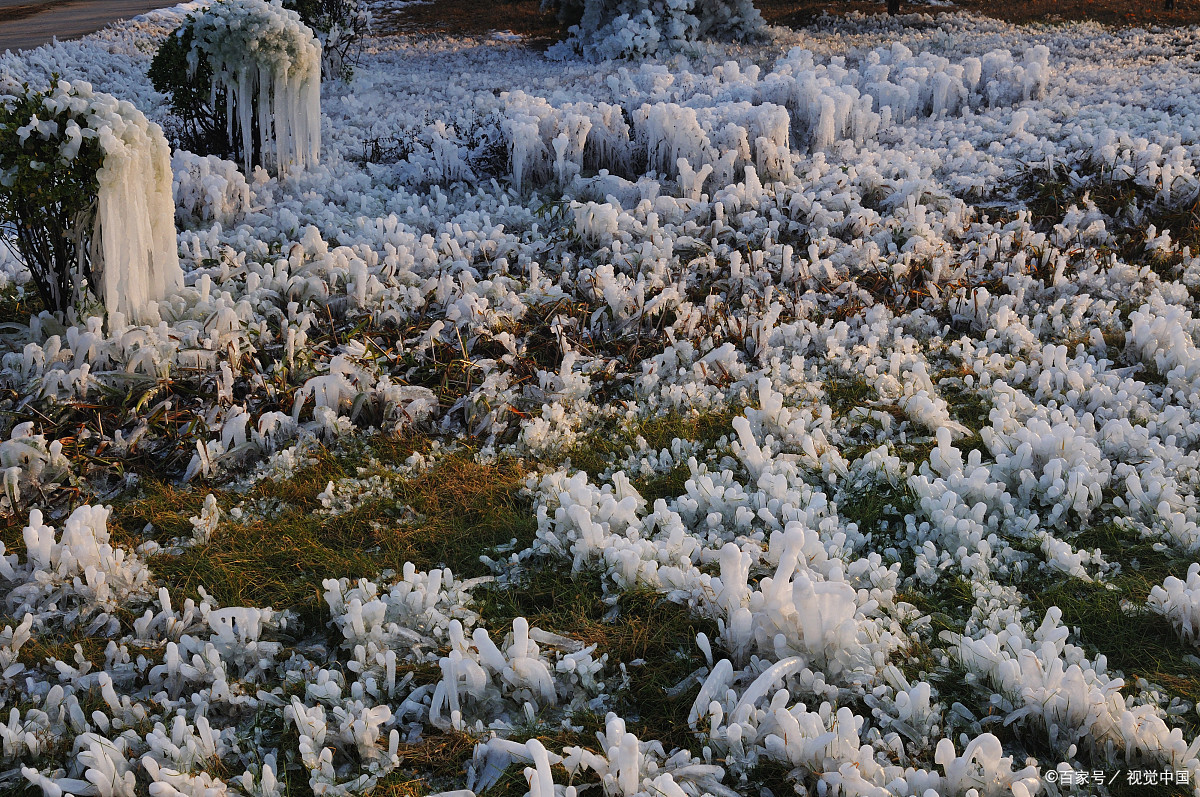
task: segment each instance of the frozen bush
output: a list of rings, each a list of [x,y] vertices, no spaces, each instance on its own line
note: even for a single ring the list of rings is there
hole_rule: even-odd
[[[1166,617],[1178,631],[1184,641],[1196,644],[1200,627],[1200,563],[1192,563],[1189,567],[1186,581],[1173,576],[1168,576],[1162,585],[1153,587],[1146,603],[1153,611]]]
[[[109,507],[84,505],[76,509],[66,520],[59,536],[54,528],[44,524],[42,512],[35,509],[30,512],[29,523],[23,530],[26,557],[23,562],[16,556],[6,556],[0,545],[0,591],[6,610],[14,617],[33,616],[34,627],[40,631],[48,627],[81,628],[87,633],[115,633],[119,627],[116,612],[131,596],[148,595],[150,572],[137,556],[111,544],[107,524]]]
[[[214,137],[223,127],[228,154],[241,161],[247,174],[256,163],[284,172],[317,163],[320,149],[320,102],[321,44],[295,11],[284,8],[278,0],[223,0],[187,20],[162,46],[150,73],[158,90],[170,94],[173,108],[184,120],[192,140],[207,148],[217,146]]]
[[[213,85],[213,70],[206,61],[199,61],[194,68],[189,65],[189,54],[193,45],[192,16],[186,22],[163,40],[155,54],[147,75],[155,90],[168,96],[172,116],[165,126],[173,145],[180,149],[204,155],[233,156],[233,143],[227,131],[227,100],[224,88]]]
[[[157,302],[182,286],[175,236],[169,148],[161,130],[130,103],[93,90],[89,83],[59,81],[46,93],[20,88],[5,98],[0,111],[0,216],[15,226],[16,248],[28,265],[45,306],[61,314],[84,302],[92,290],[118,320],[157,321]]]
[[[218,222],[229,227],[241,215],[251,208],[251,191],[246,179],[238,170],[236,164],[213,155],[201,156],[181,149],[173,156],[174,178],[173,187],[179,222],[186,224],[194,224]]]

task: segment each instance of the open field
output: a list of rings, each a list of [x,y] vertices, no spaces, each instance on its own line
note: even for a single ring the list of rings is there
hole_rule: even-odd
[[[113,329],[98,317],[71,327],[44,312],[24,265],[0,247],[0,793],[18,795],[423,795],[466,789],[489,795],[1200,795],[1200,75],[1195,3],[958,3],[950,14],[877,15],[878,3],[761,3],[771,30],[753,42],[701,44],[662,59],[591,62],[551,46],[562,31],[531,2],[432,2],[382,13],[352,77],[323,83],[321,164],[282,178],[176,152],[174,194],[184,289],[156,308],[161,322]],[[188,10],[163,9],[78,41],[0,57],[0,72],[40,85],[53,74],[129,99],[170,133],[180,127],[145,76],[152,54]]]

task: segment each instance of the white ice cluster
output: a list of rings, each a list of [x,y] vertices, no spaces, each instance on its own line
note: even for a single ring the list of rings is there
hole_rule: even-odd
[[[526,718],[535,717],[538,709],[559,708],[571,713],[586,708],[591,699],[603,690],[604,682],[597,677],[607,657],[593,658],[595,645],[585,647],[571,639],[530,626],[524,617],[516,617],[502,645],[497,645],[485,628],[476,628],[468,641],[460,621],[452,621],[449,628],[450,653],[440,660],[442,677],[433,692],[428,721],[437,727],[460,730],[467,726],[484,727],[484,721],[504,716],[504,703],[522,707]],[[549,658],[541,651],[544,646],[554,651],[554,659]]]
[[[113,635],[119,627],[116,611],[131,598],[148,593],[150,572],[137,556],[111,544],[107,524],[110,508],[81,506],[67,518],[59,535],[53,527],[44,524],[41,511],[32,510],[23,534],[25,549],[24,563],[15,556],[5,556],[0,543],[0,587],[7,613],[12,617],[31,618],[39,632],[52,627],[79,628],[86,634]]]
[[[1200,641],[1200,563],[1192,563],[1188,568],[1186,580],[1182,580],[1173,576],[1168,576],[1161,585],[1154,586],[1148,597],[1147,604],[1153,611],[1166,617],[1176,628],[1184,641],[1196,644]]]
[[[760,34],[766,25],[751,0],[543,0],[543,7],[557,7],[561,19],[579,21],[570,27],[569,38],[556,47],[560,57],[575,53],[592,59],[635,58],[683,50],[698,41],[711,38],[740,39]]]
[[[795,179],[793,149],[827,150],[843,139],[862,146],[896,123],[966,113],[972,109],[1012,105],[1044,96],[1050,75],[1049,51],[1043,44],[1028,49],[1019,62],[1008,50],[997,50],[958,62],[926,53],[915,55],[899,42],[890,48],[871,51],[858,68],[847,67],[843,58],[821,65],[811,51],[795,47],[766,74],[756,65],[744,69],[734,60],[715,67],[710,75],[673,75],[656,66],[620,70],[606,79],[615,102],[554,102],[519,91],[502,94],[506,115],[501,127],[509,148],[512,175],[518,189],[529,181],[566,183],[586,169],[633,177],[635,163],[677,180],[682,195],[698,201],[706,184],[714,188],[734,183],[752,164],[758,179],[790,182]]]
[[[438,649],[448,641],[452,622],[473,626],[478,617],[470,607],[470,589],[481,581],[458,581],[448,569],[419,572],[409,563],[393,585],[384,593],[373,582],[362,580],[352,586],[348,579],[324,581],[324,598],[333,616],[333,624],[341,630],[345,645],[353,649],[361,665],[358,671],[360,679],[366,679],[374,667],[379,668],[374,679],[390,695],[396,688],[396,662],[427,662],[438,658]],[[383,680],[376,677],[379,672],[385,673]]]
[[[228,135],[231,142],[239,135],[245,170],[249,175],[252,155],[257,144],[264,163],[283,172],[317,165],[321,144],[320,86],[321,82],[321,44],[295,11],[283,7],[280,0],[220,0],[196,16],[191,23],[192,45],[188,54],[189,68],[194,72],[202,58],[214,70],[213,97],[220,88],[227,98]],[[253,140],[257,128],[259,141]]]
[[[734,797],[738,793],[721,783],[725,770],[720,766],[694,758],[685,750],[674,751],[669,756],[658,741],[643,742],[627,730],[624,720],[610,712],[606,717],[604,730],[595,733],[599,752],[580,746],[564,747],[561,754],[551,753],[538,739],[531,739],[522,745],[500,738],[494,738],[477,745],[471,767],[473,788],[483,792],[495,784],[505,769],[514,761],[531,764],[523,770],[532,796],[548,797],[557,794],[550,765],[561,764],[572,777],[596,777],[605,795],[612,797],[634,797],[640,795],[668,795],[672,797],[696,797],[705,794],[721,797]],[[576,794],[576,786],[567,786],[567,794]]]
[[[8,440],[0,441],[0,466],[3,470],[3,481],[4,495],[1,499],[11,512],[21,504],[23,494],[28,499],[31,490],[37,490],[45,494],[57,484],[69,480],[71,470],[68,458],[62,452],[63,446],[60,440],[47,441],[45,435],[34,433],[34,422],[25,422],[13,426]]]
[[[235,163],[213,156],[199,156],[184,150],[174,152],[172,162],[174,173],[173,191],[178,221],[187,226],[218,223],[226,227],[234,225],[243,214],[251,209],[253,195],[249,185]]]
[[[1006,722],[1035,720],[1045,731],[1049,747],[1071,754],[1080,743],[1112,758],[1114,750],[1121,750],[1126,761],[1146,760],[1189,771],[1193,779],[1200,770],[1200,740],[1188,744],[1179,728],[1170,729],[1152,705],[1133,706],[1119,693],[1125,681],[1109,676],[1103,655],[1094,662],[1086,658],[1082,649],[1067,642],[1069,630],[1061,624],[1061,609],[1052,606],[1030,639],[1025,628],[1017,624],[975,640],[959,639],[957,654],[970,672],[982,674],[1012,703],[1000,702],[999,707],[1006,712]]]

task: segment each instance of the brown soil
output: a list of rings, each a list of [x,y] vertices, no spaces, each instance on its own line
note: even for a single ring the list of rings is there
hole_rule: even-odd
[[[539,0],[430,0],[398,9],[379,20],[381,32],[416,32],[473,35],[506,30],[523,35],[530,45],[543,46],[562,37],[563,33],[553,14],[541,12]],[[1019,23],[1091,20],[1112,26],[1151,25],[1176,26],[1200,25],[1200,0],[1176,0],[1176,10],[1166,11],[1162,0],[991,0],[955,0],[955,5],[935,7],[902,3],[902,13],[922,12],[963,11]],[[756,4],[769,24],[797,28],[809,25],[823,13],[838,15],[856,11],[871,14],[886,13],[883,0],[756,0]]]

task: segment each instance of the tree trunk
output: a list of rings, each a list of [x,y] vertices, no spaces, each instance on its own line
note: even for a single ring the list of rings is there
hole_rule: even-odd
[[[887,0],[887,11],[889,15],[895,15],[899,13],[900,9],[900,0]],[[1168,3],[1173,3],[1173,0],[1167,0]]]
[[[1175,0],[1165,0],[1165,3],[1164,7],[1166,11],[1171,11],[1175,9]]]

